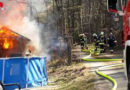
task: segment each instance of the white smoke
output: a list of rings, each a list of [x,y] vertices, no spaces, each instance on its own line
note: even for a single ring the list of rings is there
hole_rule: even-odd
[[[41,48],[40,39],[39,35],[40,37],[39,33],[40,35],[39,31],[40,33],[40,27],[39,29],[37,22],[35,20],[31,21],[30,21],[29,17],[24,17],[23,20],[23,25],[22,25],[19,27],[14,27],[14,31],[15,29],[19,31],[17,32],[31,40],[32,43],[30,43],[34,45],[32,46],[35,46],[36,50],[39,51],[40,51]],[[21,30],[18,30],[19,29]]]

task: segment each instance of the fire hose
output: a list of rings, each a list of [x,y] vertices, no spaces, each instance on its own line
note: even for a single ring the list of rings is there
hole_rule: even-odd
[[[96,73],[101,76],[107,79],[113,83],[113,87],[112,90],[116,90],[117,88],[117,83],[115,79],[105,74],[100,72],[100,70],[107,68],[110,68],[118,66],[122,66],[124,64],[116,64],[114,65],[110,65],[103,67],[101,67],[95,70]],[[121,59],[94,59],[82,58],[82,60],[90,62],[102,62],[115,61],[121,61]]]

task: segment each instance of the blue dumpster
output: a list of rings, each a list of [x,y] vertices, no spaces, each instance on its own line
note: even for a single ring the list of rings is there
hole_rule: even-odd
[[[23,88],[27,88],[38,87],[47,85],[48,80],[46,70],[46,59],[41,57],[30,57],[24,58],[18,57],[20,58],[1,58],[0,61],[0,81],[4,84],[16,83],[20,85],[22,89]],[[15,86],[9,86],[4,88],[6,88],[6,90],[13,90],[17,87]]]

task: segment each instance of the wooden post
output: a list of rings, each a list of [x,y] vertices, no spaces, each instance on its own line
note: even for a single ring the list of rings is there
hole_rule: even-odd
[[[65,38],[67,45],[67,58],[68,56],[67,64],[70,65],[71,65],[72,61],[71,48],[72,50],[73,41],[72,36],[66,35],[65,34]]]

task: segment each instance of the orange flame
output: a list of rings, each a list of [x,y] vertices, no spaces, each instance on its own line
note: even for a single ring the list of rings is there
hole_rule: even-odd
[[[0,42],[3,42],[2,46],[4,50],[5,49],[9,49],[13,48],[13,38],[17,37],[18,35],[6,27],[2,27],[0,30]]]
[[[13,37],[17,37],[18,35],[12,31],[11,31],[6,27],[2,27],[0,30],[0,37],[8,37],[12,36]]]
[[[10,45],[8,41],[7,40],[7,39],[4,41],[3,48],[8,49]]]
[[[3,47],[4,49],[8,49],[13,47],[13,45],[12,41],[8,41],[7,37],[6,39],[5,37]]]

